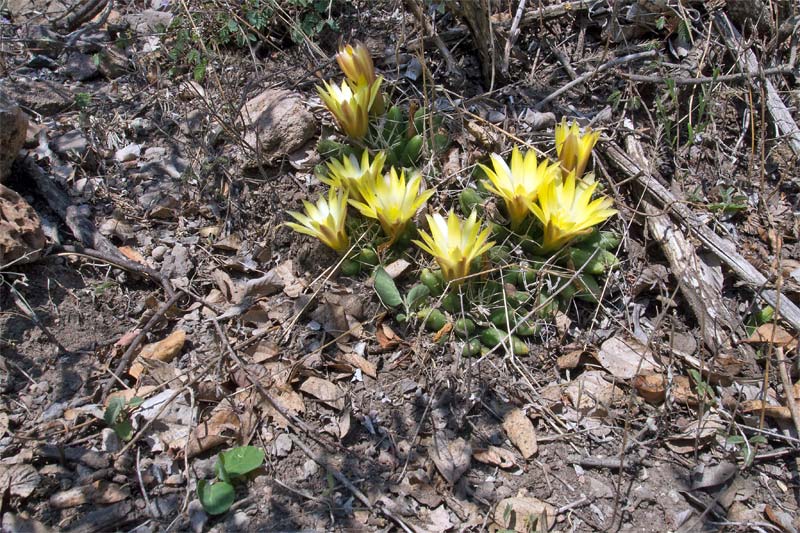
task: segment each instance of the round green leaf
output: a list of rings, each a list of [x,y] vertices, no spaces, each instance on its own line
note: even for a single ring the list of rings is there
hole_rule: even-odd
[[[220,458],[223,464],[225,470],[230,477],[242,476],[258,468],[263,464],[265,456],[263,449],[252,446],[241,446],[220,454]]]
[[[199,480],[197,488],[197,495],[205,511],[210,515],[218,515],[227,512],[235,500],[235,491],[231,484],[224,482],[217,482],[209,485],[205,480]]]

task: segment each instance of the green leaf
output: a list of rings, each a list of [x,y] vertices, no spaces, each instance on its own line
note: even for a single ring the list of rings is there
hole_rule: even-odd
[[[220,460],[224,462],[224,468],[231,477],[235,477],[244,475],[258,468],[263,464],[265,457],[263,449],[253,446],[241,446],[225,452],[220,453]]]
[[[387,307],[396,307],[402,304],[403,302],[402,298],[394,282],[394,281],[382,267],[378,267],[375,272],[374,287],[382,303]]]
[[[206,480],[199,480],[197,488],[197,495],[205,511],[210,515],[218,515],[227,512],[235,500],[235,493],[234,488],[231,484],[224,482],[216,482],[212,484],[208,484]]]
[[[115,426],[125,406],[125,400],[120,397],[113,397],[109,402],[109,404],[104,413],[104,420],[108,426]]]
[[[215,474],[219,480],[227,483],[232,484],[231,477],[226,469],[225,460],[221,453],[220,453],[214,467]]]
[[[144,401],[144,399],[140,397],[136,396],[132,397],[127,403],[127,406],[132,409],[135,408],[139,407]]]
[[[417,284],[410,289],[405,299],[405,305],[408,309],[415,310],[422,302],[425,299],[430,295],[430,289],[425,285],[421,284]]]
[[[126,419],[113,426],[114,431],[119,438],[124,441],[128,441],[132,438],[133,434],[133,428],[130,419]]]

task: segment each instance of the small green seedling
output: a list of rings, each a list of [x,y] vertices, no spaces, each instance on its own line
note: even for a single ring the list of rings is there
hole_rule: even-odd
[[[263,464],[265,456],[263,449],[252,446],[242,446],[220,453],[214,469],[218,480],[210,483],[205,480],[198,480],[197,495],[205,511],[210,515],[218,515],[227,512],[235,500],[235,491],[233,482],[258,468]]]
[[[131,439],[133,435],[133,429],[131,419],[132,412],[142,404],[144,400],[138,397],[134,397],[127,401],[123,398],[119,397],[113,397],[109,402],[104,414],[104,420],[108,426],[112,428],[118,437],[122,440],[127,441]]]

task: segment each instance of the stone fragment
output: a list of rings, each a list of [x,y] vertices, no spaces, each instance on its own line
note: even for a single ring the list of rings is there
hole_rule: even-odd
[[[87,81],[96,77],[99,73],[98,66],[91,56],[78,52],[70,52],[67,56],[66,62],[63,68],[63,72],[70,78],[77,81]]]
[[[52,116],[68,108],[74,104],[74,97],[69,90],[59,83],[41,80],[33,80],[25,78],[19,78],[15,80],[5,79],[0,82],[0,91],[15,95],[18,105],[25,110],[31,110],[44,116]]]
[[[275,157],[293,152],[302,146],[315,135],[317,128],[316,120],[303,104],[301,96],[290,91],[278,89],[271,89],[265,91],[248,101],[242,110],[242,118],[245,125],[245,143],[255,151],[257,161],[269,161]]]
[[[68,132],[54,139],[50,143],[50,148],[61,156],[66,156],[71,152],[79,156],[83,156],[86,152],[88,148],[88,142],[86,138],[80,130],[76,129]]]
[[[30,260],[38,258],[40,250],[45,246],[45,237],[41,227],[41,221],[33,209],[18,193],[0,184],[0,268],[13,261],[23,258]]]
[[[127,22],[137,35],[145,37],[157,33],[159,29],[169,27],[174,16],[170,13],[151,9],[147,9],[137,13],[132,13],[122,18]]]
[[[28,124],[28,120],[27,116],[16,103],[13,102],[0,91],[0,124],[3,124],[0,128],[0,183],[2,183],[8,175],[10,171],[11,165],[25,142]]]

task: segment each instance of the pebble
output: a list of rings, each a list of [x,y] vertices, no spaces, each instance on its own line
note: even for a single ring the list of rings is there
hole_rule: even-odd
[[[132,143],[120,149],[115,152],[115,159],[119,162],[123,162],[132,161],[138,158],[141,152],[141,148],[139,144]]]
[[[291,451],[293,444],[292,440],[288,435],[284,434],[280,434],[276,439],[274,444],[275,450],[275,454],[279,457],[284,457],[288,455]]]
[[[151,253],[151,257],[156,260],[162,260],[168,249],[165,245],[159,245],[154,247]]]
[[[205,512],[199,500],[193,500],[189,503],[188,512],[191,530],[195,533],[201,533],[205,530],[205,526],[209,517]]]
[[[121,442],[119,438],[114,430],[110,428],[104,428],[101,433],[101,449],[105,452],[111,453],[115,453],[122,448]]]

